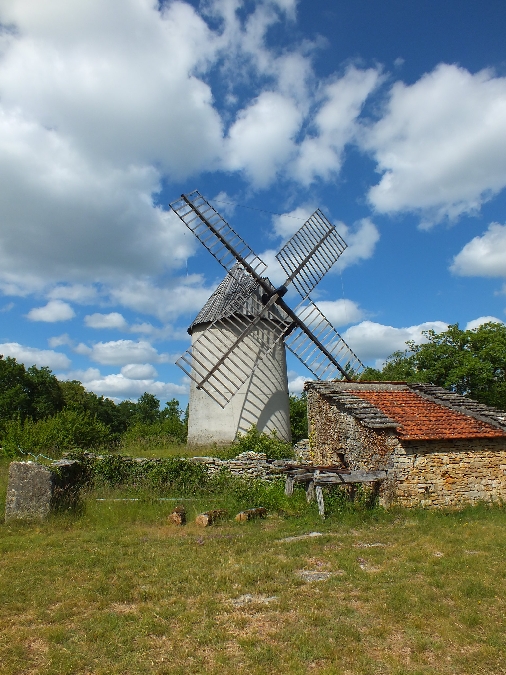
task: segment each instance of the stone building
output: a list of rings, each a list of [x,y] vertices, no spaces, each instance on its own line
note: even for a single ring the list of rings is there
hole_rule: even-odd
[[[506,413],[432,385],[397,382],[329,382],[316,381],[305,383],[307,393],[311,460],[316,465],[340,464],[353,470],[387,470],[388,476],[381,488],[380,494],[383,505],[398,504],[404,506],[455,506],[482,501],[506,501]]]

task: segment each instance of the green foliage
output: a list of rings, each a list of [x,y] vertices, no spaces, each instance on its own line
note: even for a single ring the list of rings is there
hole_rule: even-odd
[[[67,458],[79,460],[85,468],[86,473],[89,477],[89,487],[100,486],[116,487],[121,486],[153,490],[159,492],[176,492],[186,494],[193,494],[206,488],[209,481],[207,466],[181,458],[147,459],[141,461],[115,454],[106,454],[97,456],[79,451],[66,453]]]
[[[305,391],[300,396],[294,395],[290,395],[289,399],[290,409],[290,423],[291,427],[292,443],[296,443],[299,441],[308,437],[307,401],[307,396]]]
[[[22,421],[29,418],[35,420],[43,419],[60,411],[64,405],[64,399],[58,381],[48,368],[39,368],[33,366],[26,370],[24,365],[17,363],[16,359],[0,355],[0,436],[7,421],[18,419]]]
[[[292,458],[293,456],[291,445],[280,439],[278,437],[275,431],[269,434],[263,432],[259,432],[255,425],[253,426],[244,434],[239,433],[236,440],[230,447],[230,456],[234,457],[241,453],[249,451],[260,453],[265,453],[268,459],[279,459]]]
[[[6,422],[4,430],[3,447],[3,454],[12,457],[25,453],[46,455],[52,457],[58,457],[64,452],[77,448],[85,448],[94,449],[111,445],[111,433],[107,426],[87,413],[66,408],[52,417],[42,420],[35,421],[29,418],[23,421],[19,419]]]
[[[461,330],[457,324],[449,326],[447,331],[436,334],[433,330],[423,331],[428,343],[417,345],[411,341],[407,343],[408,349],[396,352],[389,357],[381,371],[369,368],[363,374],[361,379],[369,379],[431,383],[501,409],[506,409],[506,326],[498,323],[488,323],[471,330]]]

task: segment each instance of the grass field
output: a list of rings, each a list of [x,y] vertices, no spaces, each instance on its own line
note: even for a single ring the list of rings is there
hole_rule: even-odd
[[[500,674],[506,672],[506,509],[479,507],[451,513],[412,511],[350,511],[322,522],[313,509],[296,516],[272,514],[264,521],[239,524],[231,520],[203,530],[192,523],[180,529],[166,523],[174,503],[143,500],[135,502],[99,501],[90,493],[81,516],[60,515],[43,524],[0,525],[0,673],[87,674],[194,673],[303,674]],[[190,517],[220,501],[210,497],[186,502]],[[7,462],[0,463],[0,507],[3,512]],[[286,541],[282,539],[318,530],[324,536]],[[319,581],[305,581],[300,571],[330,575]]]

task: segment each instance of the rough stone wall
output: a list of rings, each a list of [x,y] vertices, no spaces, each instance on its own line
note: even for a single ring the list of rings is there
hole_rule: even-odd
[[[448,440],[408,442],[400,440],[394,430],[369,428],[345,411],[344,406],[329,402],[315,391],[308,390],[308,411],[310,434],[310,459],[312,464],[339,464],[339,453],[344,454],[345,461],[351,469],[376,470],[388,470],[388,478],[380,487],[380,502],[386,506],[396,504],[407,507],[452,507],[480,501],[495,502],[506,501],[506,438]]]
[[[312,463],[316,465],[340,465],[340,454],[344,456],[346,463],[351,470],[389,470],[392,466],[391,460],[392,454],[399,448],[399,441],[397,435],[390,429],[375,430],[367,427],[345,411],[344,407],[337,404],[331,404],[316,392],[309,389],[308,394],[308,418],[310,434],[310,458]]]
[[[384,490],[383,500],[386,505],[393,503],[403,506],[444,507],[460,506],[467,503],[506,501],[506,439],[494,438],[490,439],[476,439],[437,441],[404,442],[393,455],[390,479]]]

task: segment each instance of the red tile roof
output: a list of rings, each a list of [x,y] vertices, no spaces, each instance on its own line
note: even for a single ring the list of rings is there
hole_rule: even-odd
[[[397,430],[400,438],[404,440],[427,440],[471,438],[502,437],[506,436],[502,430],[491,425],[428,400],[411,391],[375,391],[353,390],[353,395],[371,403],[389,417],[401,425]]]

